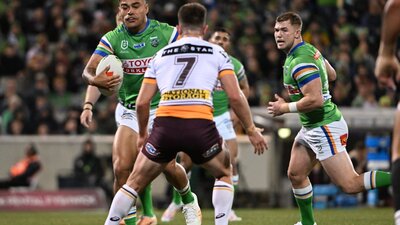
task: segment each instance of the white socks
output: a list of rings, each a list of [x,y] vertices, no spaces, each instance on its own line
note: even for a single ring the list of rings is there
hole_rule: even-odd
[[[306,199],[312,196],[313,195],[313,191],[312,186],[311,184],[306,187],[299,189],[294,189],[294,188],[292,189],[295,197],[299,199]]]
[[[231,210],[233,202],[234,194],[233,186],[232,185],[222,181],[215,181],[213,191],[212,200],[214,208],[215,214],[215,225],[226,225],[228,224],[228,220],[229,214]]]
[[[237,174],[238,175],[233,175],[232,178],[232,183],[234,186],[239,184],[239,175]]]
[[[138,195],[136,191],[128,186],[129,185],[124,185],[115,195],[110,208],[109,213],[105,222],[105,225],[118,225],[120,221],[121,220],[127,215],[132,206],[132,205],[136,206],[136,200]]]
[[[394,217],[395,221],[395,225],[400,225],[400,210],[399,210],[395,212]]]
[[[363,174],[364,176],[364,186],[366,190],[370,190],[375,188],[376,186],[375,181],[376,175],[376,171],[368,171]]]

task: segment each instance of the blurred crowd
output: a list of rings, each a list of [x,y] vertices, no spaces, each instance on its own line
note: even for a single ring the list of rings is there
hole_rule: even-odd
[[[115,27],[115,17],[118,0],[5,0],[0,3],[0,134],[16,135],[25,134],[79,134],[84,133],[111,134],[115,132],[114,111],[117,102],[116,97],[102,97],[95,106],[93,125],[88,129],[83,129],[79,121],[86,85],[81,77],[84,66],[97,45],[102,35]],[[277,50],[273,37],[275,17],[282,12],[289,10],[299,12],[304,21],[303,32],[304,40],[315,45],[337,70],[338,79],[330,86],[333,99],[338,105],[365,108],[394,107],[397,101],[395,91],[379,89],[373,71],[379,45],[382,11],[386,0],[269,0],[198,0],[209,8],[208,21],[209,27],[224,26],[233,34],[233,43],[230,53],[238,58],[245,66],[251,90],[249,102],[252,106],[264,106],[275,92],[285,95],[282,83],[282,67],[285,55]],[[148,0],[150,7],[149,17],[174,25],[177,24],[177,11],[180,5],[189,1],[180,0],[162,1]]]

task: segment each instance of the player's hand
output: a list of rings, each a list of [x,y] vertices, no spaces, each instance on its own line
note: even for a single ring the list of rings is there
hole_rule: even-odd
[[[92,110],[84,109],[86,110],[83,110],[80,116],[80,121],[83,126],[87,128],[89,128],[90,124],[92,121],[93,114]]]
[[[396,90],[396,85],[394,80],[395,78],[398,82],[400,79],[400,64],[395,55],[391,56],[380,55],[377,59],[375,69],[375,74],[378,80],[378,84],[382,87],[388,88],[392,90]]]
[[[137,144],[137,150],[140,152],[148,137],[148,133],[147,132],[143,135],[138,135]]]
[[[275,94],[275,97],[276,101],[272,101],[268,102],[268,108],[267,106],[268,113],[272,115],[274,117],[279,116],[285,113],[284,112],[282,109],[283,108],[282,106],[286,104],[285,100],[277,94]]]
[[[90,84],[98,87],[101,88],[108,89],[106,90],[113,91],[122,81],[122,77],[115,75],[110,71],[109,72],[110,66],[107,66],[106,68],[94,77],[92,79]]]
[[[247,129],[247,134],[252,145],[253,145],[254,149],[254,153],[259,155],[263,154],[265,150],[268,150],[267,142],[261,132],[264,131],[262,130],[264,129],[253,126],[253,127],[249,129],[251,130]]]

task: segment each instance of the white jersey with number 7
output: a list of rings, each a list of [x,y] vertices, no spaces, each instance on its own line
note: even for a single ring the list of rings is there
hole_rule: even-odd
[[[212,110],[212,92],[219,78],[225,75],[234,75],[233,68],[230,58],[223,48],[219,46],[195,37],[185,37],[159,50],[146,70],[144,82],[157,84],[161,94],[161,99],[157,111],[156,116],[169,116],[183,118],[200,118],[213,120]]]

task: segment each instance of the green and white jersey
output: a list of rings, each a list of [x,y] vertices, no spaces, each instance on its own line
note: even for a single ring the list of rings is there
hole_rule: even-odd
[[[218,79],[218,82],[215,89],[214,88],[213,97],[213,106],[214,108],[213,117],[221,115],[229,110],[229,102],[228,97],[224,90],[223,89],[220,81]],[[244,67],[242,63],[239,60],[232,56],[230,56],[231,61],[232,65],[233,63],[234,71],[239,82],[246,76]]]
[[[178,36],[176,28],[164,23],[154,20],[148,19],[144,30],[135,34],[130,33],[123,24],[120,25],[113,30],[105,34],[101,39],[94,53],[104,57],[110,54],[116,55],[123,63],[124,74],[122,84],[119,90],[118,95],[119,102],[129,109],[134,109],[137,97],[143,80],[144,74],[150,61],[157,51],[176,40]],[[152,108],[157,107],[160,97],[159,92],[153,99],[151,103]]]
[[[312,45],[304,42],[301,42],[291,50],[288,54],[284,64],[284,80],[283,78],[284,85],[288,92],[291,102],[299,101],[304,96],[301,91],[302,87],[311,81],[317,78],[320,78],[322,83],[322,94],[324,99],[324,103],[322,107],[306,113],[299,113],[301,122],[303,126],[312,128],[322,126],[341,119],[341,113],[337,107],[331,100],[331,96],[329,92],[329,85],[328,76],[325,65],[324,59],[320,52]]]

